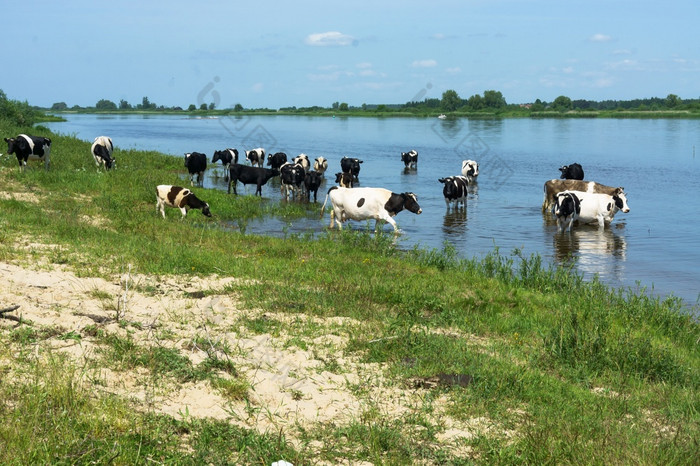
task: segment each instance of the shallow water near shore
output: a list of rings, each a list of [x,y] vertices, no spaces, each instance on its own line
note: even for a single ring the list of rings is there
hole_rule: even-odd
[[[312,160],[320,155],[329,159],[329,168],[317,202],[321,205],[344,156],[362,159],[360,186],[384,187],[396,192],[415,192],[423,210],[421,216],[402,211],[396,218],[402,233],[398,240],[400,247],[442,248],[447,241],[464,257],[482,257],[497,248],[505,255],[517,248],[525,255],[539,254],[546,263],[571,264],[588,279],[596,275],[610,286],[645,290],[663,296],[672,294],[695,306],[700,292],[700,164],[694,149],[700,145],[700,120],[564,119],[443,120],[419,118],[347,118],[280,116],[229,117],[193,119],[180,116],[106,115],[67,115],[68,122],[43,124],[55,131],[92,141],[98,135],[110,135],[116,147],[160,151],[181,158],[185,152],[204,152],[210,161],[214,150],[236,147],[244,161],[243,150],[263,146],[268,153],[282,151],[292,157],[305,152]],[[582,164],[588,180],[625,188],[631,210],[628,214],[618,213],[612,224],[601,231],[591,226],[577,226],[569,234],[558,234],[553,220],[541,212],[543,182],[559,176],[559,166],[575,162]],[[466,210],[447,210],[438,178],[459,173],[462,159],[479,160],[481,173],[476,184],[471,187]],[[328,229],[328,206],[322,220],[316,212],[290,223],[276,218],[247,222],[244,227],[246,234],[267,234],[281,237],[292,234],[319,233]],[[210,165],[203,187],[226,190],[220,167]],[[419,152],[418,170],[405,171],[399,153],[413,149]],[[282,202],[277,179],[263,187],[263,197],[269,202]],[[239,195],[252,195],[255,187],[238,185]],[[351,229],[367,228],[367,222],[348,222]]]

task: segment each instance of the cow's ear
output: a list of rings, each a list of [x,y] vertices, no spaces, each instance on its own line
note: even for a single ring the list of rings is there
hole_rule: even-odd
[[[4,138],[4,141],[7,143],[9,143],[13,140],[10,138]]]

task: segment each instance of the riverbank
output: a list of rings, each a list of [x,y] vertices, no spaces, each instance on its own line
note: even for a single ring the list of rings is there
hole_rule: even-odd
[[[264,205],[255,196],[231,196],[213,189],[197,190],[218,210],[211,220],[193,210],[183,221],[172,208],[164,220],[155,214],[154,185],[167,180],[178,181],[183,169],[181,160],[153,152],[117,150],[118,171],[99,173],[88,158],[89,144],[63,135],[54,137],[62,156],[48,173],[34,166],[21,174],[9,160],[0,158],[0,226],[0,267],[7,282],[0,295],[0,307],[19,305],[12,313],[23,321],[0,320],[2,392],[0,433],[4,446],[0,459],[5,464],[61,462],[131,464],[149,460],[184,464],[273,462],[282,458],[295,464],[382,463],[605,463],[690,464],[698,457],[700,362],[697,345],[700,329],[677,301],[615,291],[562,269],[544,268],[538,258],[494,252],[482,261],[461,260],[451,249],[398,251],[389,237],[360,231],[281,238],[252,236],[220,227],[260,215],[299,215],[298,205]]]

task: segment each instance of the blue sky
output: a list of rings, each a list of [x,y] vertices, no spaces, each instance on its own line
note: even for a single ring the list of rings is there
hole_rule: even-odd
[[[137,104],[146,96],[158,105],[175,106],[215,102],[219,109],[241,103],[245,108],[329,105],[337,101],[354,105],[406,102],[427,97],[440,98],[445,90],[454,89],[463,99],[490,89],[502,92],[508,103],[551,101],[562,94],[573,99],[620,100],[676,94],[683,98],[700,98],[699,0],[659,1],[571,0],[549,1],[496,0],[372,1],[205,1],[66,1],[4,0],[2,9],[3,33],[0,48],[5,60],[0,86],[9,98],[47,107],[56,102],[92,107],[100,98]]]

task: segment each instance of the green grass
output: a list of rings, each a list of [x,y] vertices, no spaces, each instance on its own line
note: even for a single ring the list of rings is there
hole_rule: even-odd
[[[372,400],[372,383],[349,384],[356,395],[365,402],[362,416],[349,423],[290,427],[286,432],[264,433],[217,421],[133,411],[127,398],[91,391],[88,383],[90,370],[60,356],[35,357],[39,344],[54,337],[78,343],[89,339],[99,346],[100,364],[120,371],[143,370],[154,383],[177,384],[204,380],[230,401],[249,400],[253,388],[229,359],[233,351],[219,335],[234,329],[212,329],[178,346],[166,329],[158,330],[165,339],[147,346],[130,337],[131,323],[125,319],[118,334],[93,325],[79,330],[36,326],[2,327],[0,357],[0,445],[1,464],[70,463],[268,464],[282,458],[298,465],[345,460],[392,464],[544,464],[579,463],[610,464],[693,464],[700,455],[700,326],[680,301],[609,289],[597,281],[586,282],[569,270],[545,267],[539,257],[496,251],[481,261],[459,259],[455,249],[399,251],[389,236],[350,231],[290,236],[283,239],[253,236],[232,227],[265,215],[291,220],[319,209],[199,188],[196,192],[212,206],[212,220],[192,211],[183,221],[172,208],[165,221],[155,213],[154,185],[181,181],[181,160],[153,152],[116,150],[117,170],[107,173],[96,171],[86,143],[67,136],[55,135],[50,172],[34,167],[21,174],[9,158],[0,158],[0,184],[9,196],[0,197],[0,260],[29,264],[61,264],[81,276],[111,277],[123,273],[128,263],[140,274],[204,276],[214,274],[244,279],[224,289],[204,293],[235,295],[245,309],[261,309],[263,314],[238,319],[237,324],[253,334],[285,335],[285,346],[314,353],[322,371],[343,374],[342,356],[378,368],[389,389],[414,391],[415,382],[445,374],[470,375],[469,386],[442,385],[426,388],[415,411],[402,418],[388,418]],[[463,424],[479,418],[490,419],[490,426],[449,446],[439,440],[445,416]],[[342,336],[346,342],[335,348],[315,350],[314,339],[327,333]],[[90,294],[111,310],[118,297],[95,289]],[[206,351],[206,361],[194,365],[184,352],[196,347]],[[331,318],[350,318],[356,326],[318,323]],[[30,131],[0,121],[0,133]],[[29,240],[53,246],[51,250],[22,247]],[[296,400],[305,394],[291,390]]]

